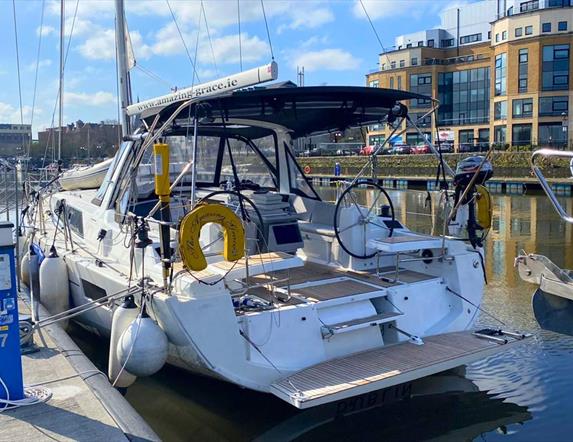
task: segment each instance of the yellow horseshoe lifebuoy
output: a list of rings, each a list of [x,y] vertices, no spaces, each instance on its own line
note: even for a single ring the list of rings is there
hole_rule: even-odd
[[[244,256],[244,230],[240,218],[229,208],[220,204],[200,204],[182,219],[179,231],[179,248],[183,263],[187,269],[194,271],[199,271],[204,270],[207,266],[207,262],[203,253],[199,240],[201,228],[208,223],[215,223],[222,226],[224,233],[224,243],[223,256],[226,261],[235,261]]]
[[[310,174],[311,172],[311,167],[308,165],[306,165],[303,170],[305,174]]]

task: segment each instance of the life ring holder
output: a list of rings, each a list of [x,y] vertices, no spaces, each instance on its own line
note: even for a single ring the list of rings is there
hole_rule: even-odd
[[[312,171],[311,166],[309,165],[305,165],[303,169],[304,174],[307,175],[311,173]]]

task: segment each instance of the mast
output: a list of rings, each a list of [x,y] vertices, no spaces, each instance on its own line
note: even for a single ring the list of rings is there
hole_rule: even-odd
[[[57,160],[59,161],[61,158],[63,114],[63,105],[64,71],[64,43],[65,21],[65,0],[60,0],[60,54],[59,99],[59,114],[58,147]]]
[[[124,0],[115,0],[116,14],[116,29],[117,63],[119,86],[120,114],[120,122],[122,129],[122,137],[131,133],[131,121],[126,112],[127,107],[132,104],[131,89],[129,69],[129,63],[127,49],[127,37],[126,33],[127,29],[125,22]]]

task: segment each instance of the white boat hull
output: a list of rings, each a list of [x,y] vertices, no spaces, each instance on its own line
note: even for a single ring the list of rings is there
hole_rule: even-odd
[[[94,165],[74,168],[62,173],[59,179],[59,183],[64,190],[71,190],[94,189],[100,187],[113,160],[113,158],[101,162]]]

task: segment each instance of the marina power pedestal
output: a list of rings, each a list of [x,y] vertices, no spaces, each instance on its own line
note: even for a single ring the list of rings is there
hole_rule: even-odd
[[[0,222],[0,378],[4,384],[0,383],[0,398],[4,399],[17,400],[24,398],[21,354],[20,349],[19,322],[15,264],[13,233],[13,224],[9,222]]]

